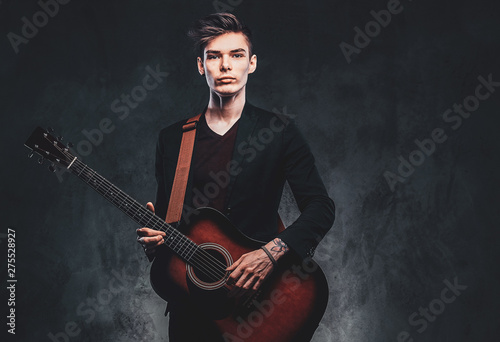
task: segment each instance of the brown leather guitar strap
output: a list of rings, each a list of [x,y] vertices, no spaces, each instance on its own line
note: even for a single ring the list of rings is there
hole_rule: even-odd
[[[183,132],[174,180],[172,188],[165,221],[169,223],[179,222],[181,219],[182,211],[185,195],[191,162],[196,134],[196,127],[201,114],[198,114],[197,116],[190,118],[182,128]]]
[[[196,129],[201,113],[196,116],[191,118],[182,126],[183,132],[178,159],[175,175],[165,221],[169,223],[179,222],[181,219],[183,206],[187,184],[194,145],[196,133]],[[281,232],[286,228],[278,214],[278,232]]]

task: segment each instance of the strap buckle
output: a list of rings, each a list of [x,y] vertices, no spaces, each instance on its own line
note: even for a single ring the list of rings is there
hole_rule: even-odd
[[[192,121],[194,122],[189,122],[184,125],[183,124],[182,130],[183,128],[183,132],[187,132],[197,128],[198,121]]]

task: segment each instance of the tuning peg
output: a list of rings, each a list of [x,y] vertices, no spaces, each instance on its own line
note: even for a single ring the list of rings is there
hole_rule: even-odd
[[[54,130],[52,127],[48,127],[47,130],[47,132],[51,133],[55,131]]]
[[[70,148],[74,147],[73,143],[69,142],[67,144],[68,149],[69,148]]]
[[[58,141],[62,141],[63,140],[63,136],[58,136],[57,139]]]
[[[32,149],[31,151],[28,155],[28,158],[32,158],[33,156],[34,155]]]
[[[54,172],[56,171],[55,166],[54,168],[54,164],[53,164],[48,167],[49,171]]]
[[[38,162],[41,166],[43,164],[44,160],[43,156],[42,158],[41,156],[38,160]]]

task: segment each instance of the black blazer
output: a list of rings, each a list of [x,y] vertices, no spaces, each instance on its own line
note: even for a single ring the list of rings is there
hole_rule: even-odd
[[[329,197],[315,166],[314,158],[308,145],[290,118],[272,113],[253,106],[247,102],[239,121],[232,161],[228,165],[226,173],[214,176],[214,183],[218,186],[227,186],[227,195],[223,212],[240,231],[252,238],[267,242],[276,237],[281,238],[290,248],[302,258],[312,256],[318,243],[332,226],[335,216],[334,203]],[[175,173],[182,134],[182,127],[188,120],[183,120],[161,130],[157,144],[155,170],[158,186],[156,202],[156,212],[161,217],[165,217]],[[297,220],[281,233],[277,234],[278,220],[278,209],[285,181],[288,181],[301,213]],[[183,219],[188,221],[193,209],[192,174],[191,169],[184,202]]]

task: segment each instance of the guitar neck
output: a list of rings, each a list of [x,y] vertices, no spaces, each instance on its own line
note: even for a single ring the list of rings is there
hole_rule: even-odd
[[[76,158],[69,166],[69,170],[115,206],[127,215],[142,227],[147,227],[165,232],[165,244],[175,253],[184,260],[189,261],[199,247],[176,229],[157,216],[98,173]]]

